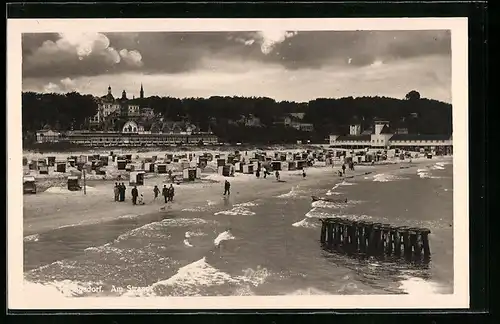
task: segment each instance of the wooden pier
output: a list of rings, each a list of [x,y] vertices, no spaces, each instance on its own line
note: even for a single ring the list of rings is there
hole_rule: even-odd
[[[320,239],[322,246],[331,251],[335,251],[348,254],[356,254],[369,256],[382,257],[388,256],[398,258],[403,258],[408,261],[423,262],[430,262],[430,253],[429,238],[430,230],[426,228],[421,228],[401,226],[363,221],[354,221],[343,218],[327,218],[321,219],[322,225]]]

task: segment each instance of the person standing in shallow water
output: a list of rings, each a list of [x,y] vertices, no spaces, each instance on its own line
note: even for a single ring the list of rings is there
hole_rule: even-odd
[[[157,185],[155,185],[153,190],[154,194],[154,199],[156,200],[158,197],[160,191]]]
[[[222,195],[226,195],[226,193],[229,197],[230,193],[230,182],[227,180],[226,179],[224,186],[224,194]]]
[[[343,175],[345,175],[346,167],[346,166],[344,163],[342,166],[342,171]]]
[[[164,197],[164,202],[166,203],[168,202],[167,198],[168,200],[168,196],[169,192],[167,187],[166,186],[165,184],[162,190],[162,194]]]

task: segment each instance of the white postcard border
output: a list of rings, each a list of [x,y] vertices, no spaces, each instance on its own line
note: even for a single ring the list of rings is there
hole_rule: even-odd
[[[435,309],[444,308],[469,308],[469,265],[468,124],[468,31],[467,18],[373,18],[295,19],[7,19],[7,69],[8,171],[7,175],[8,191],[8,308],[13,309],[232,309],[332,309],[421,308]],[[108,32],[183,31],[251,31],[268,29],[297,31],[342,30],[451,30],[452,40],[452,90],[454,155],[453,159],[454,213],[453,223],[454,253],[454,293],[449,295],[366,295],[344,296],[337,295],[319,296],[264,296],[238,297],[139,297],[55,298],[43,295],[35,296],[24,293],[23,264],[23,226],[22,215],[23,205],[22,182],[22,145],[21,126],[22,60],[21,33],[61,32],[70,30]]]

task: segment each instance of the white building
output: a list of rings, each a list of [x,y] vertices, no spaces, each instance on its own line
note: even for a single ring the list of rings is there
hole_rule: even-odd
[[[350,125],[350,135],[338,135],[334,134],[330,135],[330,146],[333,147],[349,149],[362,149],[366,148],[383,149],[403,149],[417,151],[421,149],[439,150],[451,153],[453,144],[451,135],[431,135],[409,134],[396,134],[391,130],[387,121],[375,121],[372,134],[360,133],[359,125]]]
[[[49,129],[44,129],[36,132],[36,142],[39,143],[58,142],[61,138],[61,133],[59,132],[53,131]]]

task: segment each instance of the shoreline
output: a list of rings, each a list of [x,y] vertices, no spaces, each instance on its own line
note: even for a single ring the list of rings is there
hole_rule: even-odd
[[[47,192],[35,195],[24,196],[23,216],[23,237],[39,234],[67,226],[76,226],[117,220],[121,217],[145,217],[154,214],[174,212],[208,203],[220,205],[227,203],[223,197],[223,180],[228,179],[231,183],[231,195],[228,200],[231,205],[251,201],[264,196],[274,196],[289,192],[293,187],[300,186],[306,187],[327,181],[334,185],[351,177],[364,176],[368,172],[374,173],[402,169],[402,165],[409,170],[418,168],[425,164],[433,164],[444,159],[424,159],[414,161],[371,166],[358,166],[355,171],[346,171],[346,177],[339,177],[336,173],[339,167],[310,167],[306,169],[307,178],[302,178],[300,171],[282,171],[281,175],[284,182],[277,182],[272,174],[268,179],[258,178],[254,175],[238,174],[234,177],[225,177],[215,174],[204,175],[211,180],[194,183],[175,185],[175,197],[172,203],[164,204],[161,196],[154,202],[152,198],[152,189],[155,183],[161,187],[164,183],[162,177],[146,178],[146,186],[139,186],[140,193],[144,193],[145,205],[132,205],[129,193],[125,202],[114,202],[112,188],[115,180],[96,181],[97,186],[88,188],[87,196],[80,192],[74,192],[62,194]],[[128,185],[127,191],[131,190]]]

